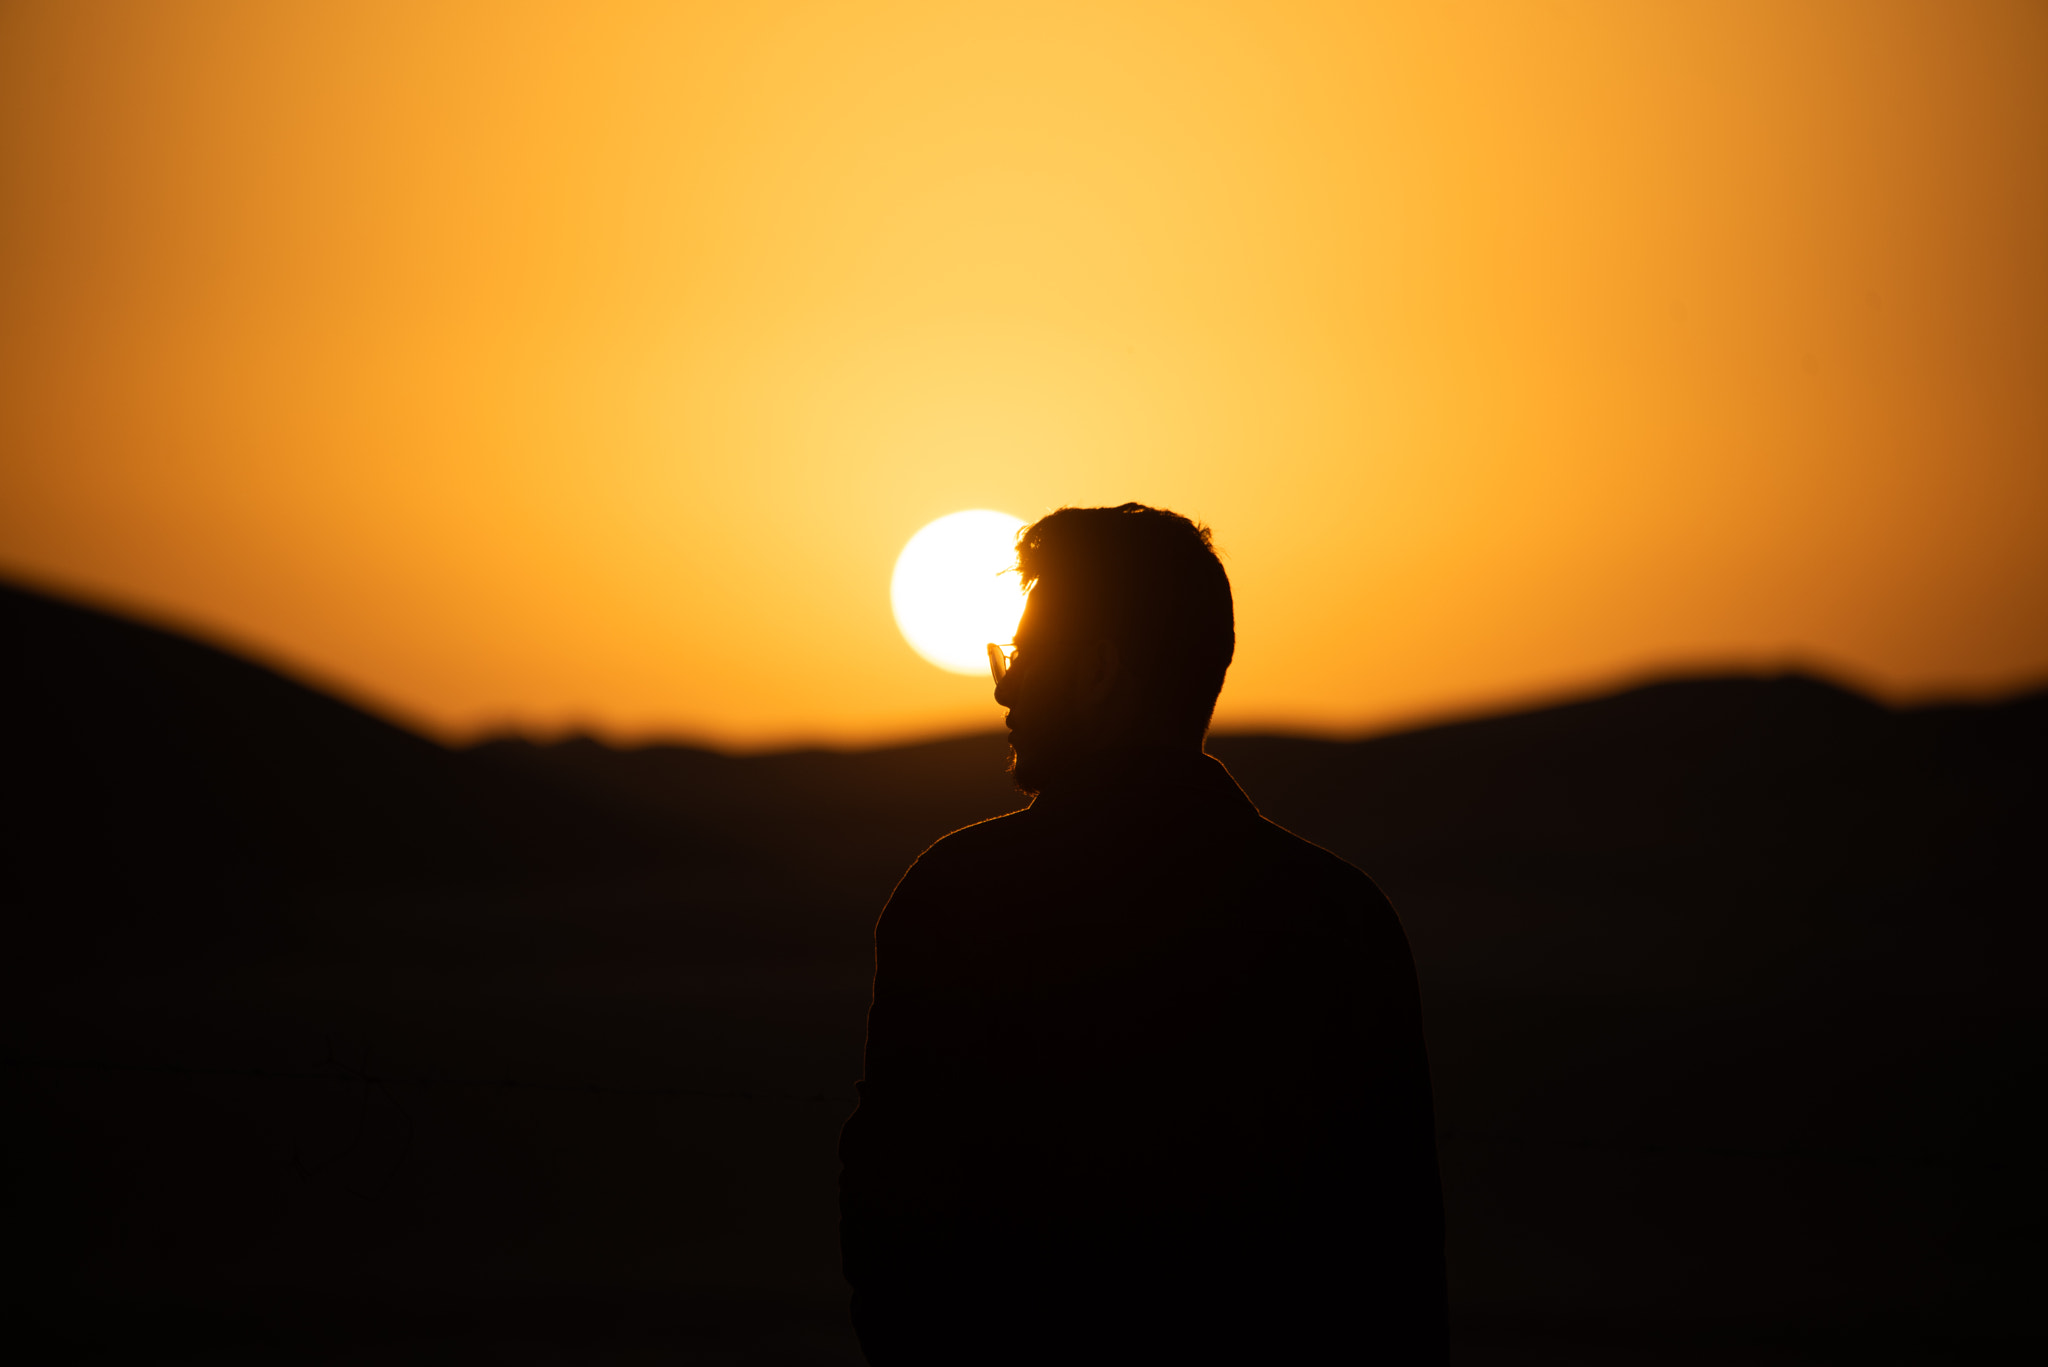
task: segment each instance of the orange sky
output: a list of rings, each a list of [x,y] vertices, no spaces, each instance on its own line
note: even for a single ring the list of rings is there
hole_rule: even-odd
[[[885,740],[996,722],[986,685],[924,664],[892,624],[888,576],[901,543],[938,514],[1143,499],[1211,521],[1238,589],[1241,645],[1220,722],[1342,731],[1597,686],[1650,671],[1808,662],[1895,697],[1994,691],[2048,677],[2048,7],[2039,3],[1167,4],[72,3],[0,6],[0,571],[206,631],[454,739],[504,725],[758,745]]]

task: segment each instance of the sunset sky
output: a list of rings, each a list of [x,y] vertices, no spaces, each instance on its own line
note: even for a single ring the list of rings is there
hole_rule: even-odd
[[[1218,722],[1339,734],[1593,690],[1657,673],[1808,666],[1894,699],[1990,694],[2048,680],[2048,3],[1823,3],[1163,4],[19,3],[0,4],[0,575],[201,632],[452,741],[503,728],[757,746],[876,743],[997,724],[987,681],[941,672],[912,652],[891,619],[890,570],[907,538],[943,513],[1146,500],[1211,523],[1237,589],[1240,647]]]

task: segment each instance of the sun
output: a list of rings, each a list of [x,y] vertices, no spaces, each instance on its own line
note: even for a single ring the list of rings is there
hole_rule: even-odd
[[[985,674],[988,668],[986,645],[1011,641],[1025,600],[1016,575],[1002,573],[1015,563],[1014,540],[1024,520],[991,510],[968,510],[937,518],[912,536],[899,554],[891,580],[891,599],[897,624],[907,642],[926,660],[944,670],[963,675]]]

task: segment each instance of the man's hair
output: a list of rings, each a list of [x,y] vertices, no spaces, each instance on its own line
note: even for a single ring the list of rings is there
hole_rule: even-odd
[[[1017,569],[1026,590],[1041,582],[1049,588],[1059,615],[1053,624],[1056,636],[1105,638],[1117,643],[1127,664],[1153,702],[1198,735],[1206,729],[1235,649],[1234,616],[1230,584],[1207,527],[1165,509],[1129,502],[1116,507],[1062,507],[1023,529],[1016,540]]]

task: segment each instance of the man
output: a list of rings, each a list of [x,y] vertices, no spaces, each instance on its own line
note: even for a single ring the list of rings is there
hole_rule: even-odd
[[[1446,1358],[1441,1209],[1428,1075],[1412,959],[1392,907],[1362,872],[1264,819],[1202,743],[1235,644],[1231,591],[1206,529],[1168,511],[1131,504],[1058,510],[1019,534],[1018,569],[1030,594],[1011,656],[991,658],[1027,809],[952,833],[925,852],[900,881],[878,925],[876,976],[860,1105],[842,1133],[842,1241],[856,1327],[870,1363],[1269,1362],[1441,1363]]]

